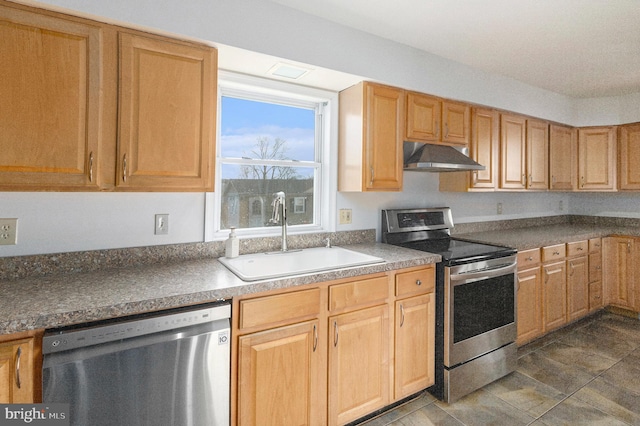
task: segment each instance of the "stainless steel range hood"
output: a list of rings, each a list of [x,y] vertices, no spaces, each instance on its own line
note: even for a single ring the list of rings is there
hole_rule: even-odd
[[[470,158],[466,155],[467,148],[462,148],[458,149],[450,146],[418,143],[405,141],[403,146],[404,162],[404,170],[413,171],[442,172],[447,172],[477,170],[485,170],[485,166],[481,165]]]

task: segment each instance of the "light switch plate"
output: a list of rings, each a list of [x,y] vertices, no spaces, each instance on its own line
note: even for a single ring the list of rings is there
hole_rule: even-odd
[[[17,245],[17,226],[18,218],[0,218],[0,245]]]
[[[169,232],[169,214],[155,214],[155,235],[167,235]]]

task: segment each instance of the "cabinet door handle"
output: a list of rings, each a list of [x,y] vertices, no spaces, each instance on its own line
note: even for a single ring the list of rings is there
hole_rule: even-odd
[[[479,172],[475,171],[473,173],[473,184],[477,184],[478,182],[478,173]]]
[[[439,139],[440,133],[440,125],[438,121],[437,120],[435,124],[436,130],[435,136],[437,140],[438,137]]]
[[[631,253],[631,243],[629,242],[627,242],[627,253]]]
[[[21,356],[22,350],[20,346],[19,346],[16,352],[15,363],[15,380],[17,388],[20,389],[21,387],[20,370],[20,366]]]
[[[334,321],[334,347],[337,347],[338,341],[339,336],[338,329],[337,321]]]
[[[574,268],[575,270],[573,262],[569,262],[570,270],[571,268],[570,275],[571,276],[575,275],[574,274]]]
[[[524,186],[526,186],[526,174],[522,174],[521,180],[521,184]]]
[[[372,167],[370,167],[370,186],[373,186],[374,182],[374,168]]]
[[[89,180],[92,184],[93,180],[93,163],[94,159],[93,156],[93,152],[90,152],[89,157]]]
[[[313,329],[314,336],[313,351],[314,352],[316,351],[318,342],[318,333],[317,326],[318,325],[314,324]]]
[[[532,183],[532,176],[530,173],[528,177],[528,182],[527,187],[531,187]]]
[[[448,123],[445,123],[445,132],[444,139],[448,138],[449,132]]]
[[[126,154],[124,154],[123,159],[122,174],[122,178],[123,182],[126,182],[127,178],[127,159]]]
[[[584,176],[581,176],[581,187],[584,187],[585,183],[585,181]]]
[[[400,327],[402,327],[404,323],[405,318],[403,305],[401,303],[400,306],[400,310],[401,316]]]

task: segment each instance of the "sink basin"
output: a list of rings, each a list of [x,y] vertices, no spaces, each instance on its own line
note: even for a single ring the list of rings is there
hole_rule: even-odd
[[[242,255],[233,259],[222,257],[218,260],[240,278],[246,281],[252,281],[310,273],[385,262],[383,259],[339,247],[319,247],[283,252],[274,252]]]

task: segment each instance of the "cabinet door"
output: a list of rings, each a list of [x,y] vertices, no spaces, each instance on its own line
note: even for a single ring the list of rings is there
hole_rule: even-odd
[[[134,34],[120,33],[120,62],[118,168],[117,185],[118,189],[200,191],[213,190],[214,146],[216,114],[216,86],[217,61],[216,50],[205,46],[181,44],[170,40],[150,38]]]
[[[34,403],[34,367],[33,363],[34,343],[34,338],[28,338],[15,341],[9,341],[4,343],[0,343],[0,403]]]
[[[578,139],[578,161],[579,189],[584,190],[613,190],[615,186],[615,132],[613,127],[599,127],[597,128],[587,128],[579,130]]]
[[[634,302],[633,297],[635,273],[634,272],[634,239],[626,237],[608,237],[604,239],[603,249],[604,289],[605,305],[612,304],[620,307],[629,308],[634,308]]]
[[[465,104],[447,101],[443,101],[441,106],[442,110],[442,136],[441,141],[447,144],[468,145],[470,136],[470,106]]]
[[[586,315],[589,311],[589,294],[588,265],[587,256],[582,256],[573,258],[567,260],[567,298],[568,320],[572,321]]]
[[[400,89],[377,85],[366,84],[366,115],[367,119],[365,155],[368,167],[365,168],[365,185],[367,190],[390,190],[399,191],[402,187],[402,175],[403,171],[402,158],[402,142],[404,114],[404,92]]]
[[[0,6],[0,49],[2,60],[0,69],[0,144],[2,151],[0,158],[0,190],[79,190],[99,189],[100,125],[102,107],[103,43],[101,27],[80,21],[72,21],[37,13]]]
[[[473,188],[497,188],[498,166],[499,136],[499,114],[495,111],[491,110],[474,108],[472,112],[472,125],[470,149],[470,157],[480,164],[484,165],[486,169],[471,172],[471,181],[470,186]]]
[[[328,389],[328,425],[344,424],[376,410],[388,404],[390,379],[389,370],[389,317],[387,304],[340,315],[329,318]]]
[[[549,146],[550,190],[565,190],[569,191],[577,189],[577,130],[569,127],[554,125],[550,126]]]
[[[620,150],[618,168],[619,166],[619,189],[628,190],[636,190],[640,189],[640,167],[637,166],[640,164],[640,124],[622,126],[619,129],[619,148]]]
[[[566,288],[566,265],[565,261],[543,265],[543,298],[544,302],[543,306],[544,312],[543,316],[544,330],[548,331],[559,327],[566,323],[566,318],[567,306],[566,301],[567,297]]]
[[[395,386],[394,399],[397,400],[410,395],[428,387],[434,383],[435,365],[435,322],[434,293],[397,301],[395,307],[396,314],[395,323]]]
[[[440,139],[440,132],[441,102],[438,98],[414,92],[408,92],[406,102],[406,125],[405,132],[406,140],[421,142],[438,142]]]
[[[314,401],[320,401],[319,387],[316,379],[319,366],[318,329],[318,320],[297,324],[239,337],[238,356],[238,425],[283,425],[287,424],[306,425],[317,423],[318,408],[314,406]]]
[[[526,166],[525,161],[526,149],[526,121],[523,117],[501,114],[500,165],[500,188],[507,189],[526,189]]]
[[[543,331],[542,312],[542,291],[541,268],[539,266],[532,268],[518,271],[517,277],[518,281],[517,292],[517,344],[521,345],[541,335]]]
[[[549,188],[548,179],[548,145],[549,135],[547,122],[534,120],[527,120],[526,167],[527,189],[538,189],[545,190]]]

